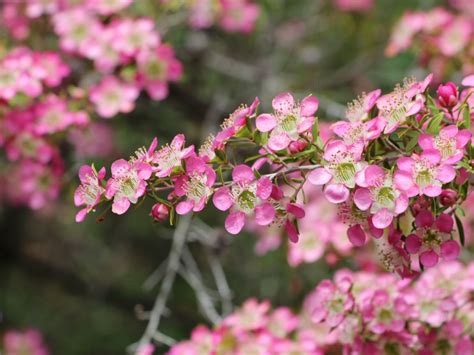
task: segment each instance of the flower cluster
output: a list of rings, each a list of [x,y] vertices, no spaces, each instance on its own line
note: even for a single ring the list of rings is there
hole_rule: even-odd
[[[21,186],[14,189],[5,188],[5,194],[9,201],[15,204],[24,204],[35,209],[42,208],[57,197],[60,191],[65,153],[61,147],[71,144],[77,148],[77,155],[102,155],[111,150],[102,139],[91,139],[91,137],[110,137],[111,133],[103,124],[91,123],[91,118],[97,115],[104,118],[111,118],[120,113],[127,113],[133,110],[141,90],[145,90],[153,100],[162,100],[168,96],[168,83],[179,80],[182,74],[182,65],[176,58],[173,48],[168,44],[163,43],[152,19],[147,17],[128,17],[123,12],[133,1],[85,1],[77,4],[56,0],[51,1],[11,2],[1,7],[0,12],[4,25],[14,37],[23,41],[24,45],[7,50],[0,60],[0,146],[4,151],[9,164],[2,172],[3,182]],[[57,49],[48,51],[36,51],[26,47],[26,43],[42,44],[42,32],[46,29],[57,34]],[[43,24],[40,31],[35,30],[38,23]],[[89,144],[84,144],[84,139],[88,139]]]
[[[148,149],[142,148],[129,160],[120,159],[112,164],[112,177],[107,181],[91,167],[82,168],[92,172],[93,178],[82,179],[78,191],[90,197],[77,199],[75,204],[85,206],[78,216],[79,221],[99,204],[112,204],[112,212],[119,214],[148,196],[155,202],[150,215],[163,221],[168,213],[172,224],[177,216],[201,211],[210,200],[218,210],[229,212],[225,219],[225,229],[232,234],[239,234],[245,225],[284,227],[290,240],[296,243],[304,234],[305,240],[290,249],[290,262],[295,265],[305,260],[314,260],[321,256],[317,244],[326,244],[323,239],[332,239],[335,228],[345,223],[349,242],[356,247],[364,246],[372,236],[384,264],[390,269],[404,276],[409,276],[442,260],[451,260],[458,257],[464,234],[460,216],[462,212],[461,204],[468,195],[472,155],[470,126],[471,118],[469,94],[463,99],[453,83],[439,86],[436,99],[427,94],[432,75],[422,81],[408,80],[384,96],[379,89],[363,95],[348,106],[347,121],[339,121],[330,126],[331,138],[321,134],[317,118],[318,98],[310,95],[299,102],[289,93],[278,94],[272,101],[273,112],[257,114],[258,98],[249,106],[241,106],[225,120],[220,131],[210,137],[200,149],[185,145],[184,135],[177,135],[170,144],[157,149],[156,138]],[[338,217],[327,232],[328,236],[315,242],[313,221],[304,220],[308,209],[306,192],[309,185],[321,186],[324,195],[337,211]],[[468,77],[462,82],[471,90],[472,78]],[[239,154],[238,147],[245,147],[245,155]]]
[[[186,2],[180,2],[180,6],[183,6],[188,13],[188,21],[191,27],[198,29],[208,28],[217,23],[223,30],[230,32],[250,33],[254,30],[256,22],[261,12],[260,6],[256,4],[253,0],[195,0]],[[163,6],[174,10],[176,6],[176,2],[169,0],[160,0]]]
[[[48,355],[49,351],[44,343],[43,338],[40,332],[34,329],[24,330],[26,331],[7,330],[3,336],[3,350],[5,355],[17,355],[21,354],[26,355]]]
[[[312,354],[343,353],[357,354],[416,353],[425,354],[446,353],[460,355],[471,354],[474,350],[474,333],[472,327],[474,312],[473,286],[470,281],[474,276],[474,264],[465,266],[457,262],[449,262],[440,267],[429,270],[416,281],[400,280],[391,274],[339,270],[333,280],[324,280],[306,297],[300,313],[296,314],[284,306],[272,310],[267,300],[260,303],[254,299],[247,300],[242,307],[227,317],[213,330],[201,325],[194,329],[189,340],[179,342],[171,348],[168,354],[177,355],[207,353],[258,354]]]
[[[474,69],[473,53],[474,33],[472,6],[469,1],[457,0],[451,0],[452,5],[462,10],[458,15],[440,7],[427,11],[406,12],[395,26],[386,51],[387,56],[392,56],[409,49],[416,49],[419,60],[422,65],[430,68],[438,80],[444,77],[447,71],[454,67],[460,68],[466,74],[471,74]]]

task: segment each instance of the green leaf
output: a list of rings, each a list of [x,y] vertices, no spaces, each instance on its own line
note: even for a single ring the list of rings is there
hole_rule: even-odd
[[[433,116],[433,117],[430,121],[427,128],[427,132],[435,135],[439,133],[441,127],[441,123],[444,117],[444,114],[441,112]]]
[[[461,245],[464,246],[465,244],[465,235],[463,226],[462,222],[458,216],[456,215],[458,214],[454,214],[455,219],[458,232]]]
[[[420,133],[418,132],[416,132],[407,144],[406,147],[406,149],[409,153],[410,152],[417,146],[419,138]]]
[[[463,124],[464,128],[470,129],[471,125],[471,122],[470,111],[466,104],[465,110],[464,108],[463,113]]]

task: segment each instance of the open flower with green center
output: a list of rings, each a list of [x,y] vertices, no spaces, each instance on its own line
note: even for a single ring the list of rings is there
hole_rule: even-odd
[[[242,229],[245,224],[246,217],[255,215],[255,220],[258,225],[269,225],[273,220],[276,213],[272,204],[267,201],[271,194],[273,185],[271,181],[268,177],[262,177],[257,180],[252,169],[246,165],[240,164],[233,169],[232,176],[233,181],[232,185],[219,188],[215,193],[213,197],[213,204],[221,211],[231,210],[225,221],[225,227],[228,232],[232,234],[238,234]]]
[[[265,113],[258,116],[256,120],[257,129],[261,132],[270,132],[268,143],[268,147],[275,151],[286,149],[291,142],[299,140],[303,133],[311,132],[315,119],[314,115],[318,108],[319,102],[315,96],[308,96],[301,101],[301,103],[297,103],[294,98],[290,93],[281,93],[274,98],[272,102],[272,106],[274,110],[274,114],[269,114]]]
[[[396,188],[406,193],[409,198],[418,195],[425,195],[431,197],[436,197],[440,195],[442,191],[442,185],[453,181],[456,175],[456,171],[453,166],[446,164],[441,161],[441,155],[439,151],[431,149],[426,149],[419,155],[415,153],[410,157],[402,157],[397,160],[397,169],[394,174],[394,181]]]
[[[77,188],[74,194],[74,204],[77,206],[85,205],[86,207],[80,210],[76,215],[76,222],[80,222],[84,220],[87,213],[93,210],[100,201],[105,189],[102,187],[101,182],[105,177],[106,171],[104,167],[97,172],[93,166],[83,165],[79,171],[79,176],[81,183]]]
[[[198,212],[203,209],[210,195],[212,195],[214,185],[216,178],[216,172],[200,157],[193,156],[185,160],[186,169],[186,173],[178,177],[175,181],[175,195],[179,197],[185,196],[187,198],[183,201],[179,202],[176,207],[176,212],[181,215],[185,215],[191,211]]]
[[[379,117],[386,122],[385,123],[384,133],[389,134],[393,132],[402,124],[406,122],[407,118],[420,112],[424,105],[424,98],[421,94],[425,91],[432,79],[433,75],[431,74],[421,82],[418,82],[413,79],[409,80],[405,79],[403,86],[397,85],[393,92],[379,97],[376,104],[379,111]]]
[[[112,208],[112,212],[120,215],[126,212],[130,206],[131,203],[137,203],[138,199],[144,195],[146,190],[146,181],[151,177],[152,169],[150,165],[141,161],[129,162],[123,159],[119,159],[111,165],[112,176],[107,182],[105,196],[109,200],[113,198]]]
[[[349,277],[344,277],[334,283],[330,280],[323,280],[309,296],[305,302],[305,307],[311,315],[311,320],[315,323],[319,323],[323,322],[332,328],[337,327],[351,311],[354,306],[354,299],[350,291],[352,283]]]
[[[158,47],[159,48],[142,51],[137,55],[138,73],[138,81],[140,85],[144,87],[152,99],[157,100],[161,100],[168,96],[168,81],[176,81],[180,79],[183,71],[181,62],[176,59],[173,47],[167,44],[163,44]]]
[[[183,160],[195,154],[194,151],[194,145],[188,146],[190,147],[185,147],[185,136],[182,134],[177,134],[173,139],[169,145],[166,145],[160,148],[157,152],[153,153],[153,157],[152,162],[157,165],[156,169],[156,176],[161,178],[168,177],[172,173],[174,169],[181,168]]]
[[[374,226],[379,229],[383,229],[389,226],[392,222],[394,217],[404,212],[408,207],[408,198],[406,194],[398,189],[394,186],[392,176],[389,172],[378,166],[374,165],[370,165],[364,171],[359,178],[357,183],[362,187],[356,190],[354,194],[354,203],[359,209],[364,211],[369,210],[373,216],[371,220]]]
[[[471,140],[472,134],[467,129],[459,130],[456,125],[450,125],[441,129],[439,133],[436,137],[430,134],[424,133],[419,136],[419,145],[424,150],[435,150],[440,153],[442,161],[446,164],[454,164],[458,162],[463,158],[465,153],[464,148]]]
[[[314,169],[308,176],[308,180],[315,185],[325,185],[324,192],[327,199],[333,203],[341,203],[347,200],[350,193],[350,189],[355,187],[356,183],[356,175],[363,170],[365,164],[361,159],[362,153],[360,147],[353,146],[349,147],[343,141],[335,140],[327,144],[323,157],[322,167]]]

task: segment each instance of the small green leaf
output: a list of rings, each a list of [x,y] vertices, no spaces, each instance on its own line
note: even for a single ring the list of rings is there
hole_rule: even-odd
[[[406,149],[409,153],[410,152],[417,146],[419,138],[420,133],[418,132],[416,132],[407,144],[406,147]]]
[[[471,125],[471,122],[470,111],[466,104],[465,110],[464,108],[463,113],[463,124],[464,128],[469,129],[470,129]]]
[[[461,245],[464,246],[465,244],[465,235],[463,225],[461,220],[460,219],[457,215],[458,214],[454,214],[457,228]]]
[[[440,113],[436,114],[430,121],[427,128],[427,132],[433,134],[438,134],[440,130],[441,126],[441,123],[444,117],[444,115],[441,111]]]

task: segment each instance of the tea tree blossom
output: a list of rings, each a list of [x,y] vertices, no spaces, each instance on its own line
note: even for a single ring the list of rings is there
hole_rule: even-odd
[[[316,97],[309,96],[302,100],[301,104],[297,104],[290,93],[282,93],[274,98],[272,102],[272,106],[274,110],[274,114],[262,114],[257,117],[256,122],[257,129],[261,132],[269,132],[268,147],[273,150],[277,151],[287,148],[290,142],[298,140],[301,135],[310,131],[314,123],[314,115],[318,108],[319,103]]]
[[[149,179],[152,173],[151,167],[147,164],[142,162],[130,163],[123,159],[121,159],[114,162],[111,167],[112,176],[107,182],[105,196],[108,200],[113,199],[112,207],[112,211],[117,214],[122,214],[126,212],[132,203],[137,203],[138,199],[145,194],[146,186],[146,182],[145,181]]]
[[[324,192],[328,200],[333,203],[341,203],[348,199],[350,192],[349,188],[354,188],[356,183],[356,174],[363,170],[362,151],[358,148],[354,147],[352,148],[348,147],[341,141],[334,140],[328,144],[323,156],[322,168],[317,168],[310,173],[308,177],[309,181],[316,185],[325,185]]]
[[[104,118],[110,118],[121,112],[123,113],[127,113],[133,110],[135,101],[139,94],[139,90],[132,84],[121,82],[112,76],[104,77],[101,82],[90,89],[90,101],[95,104],[97,112]]]
[[[422,149],[427,151],[432,150],[436,151],[441,155],[441,159],[444,164],[454,164],[460,161],[464,157],[466,145],[470,142],[472,134],[467,129],[459,130],[456,125],[450,125],[441,129],[437,137],[433,137],[432,135],[425,133],[420,135],[419,140],[419,144]]]
[[[101,201],[101,198],[105,190],[101,183],[105,176],[106,172],[105,168],[101,168],[98,172],[92,167],[84,164],[79,171],[79,176],[81,184],[76,190],[74,194],[74,204],[77,206],[85,205],[86,207],[79,211],[76,216],[76,221],[79,222],[83,221],[88,213],[94,209],[97,204]]]

